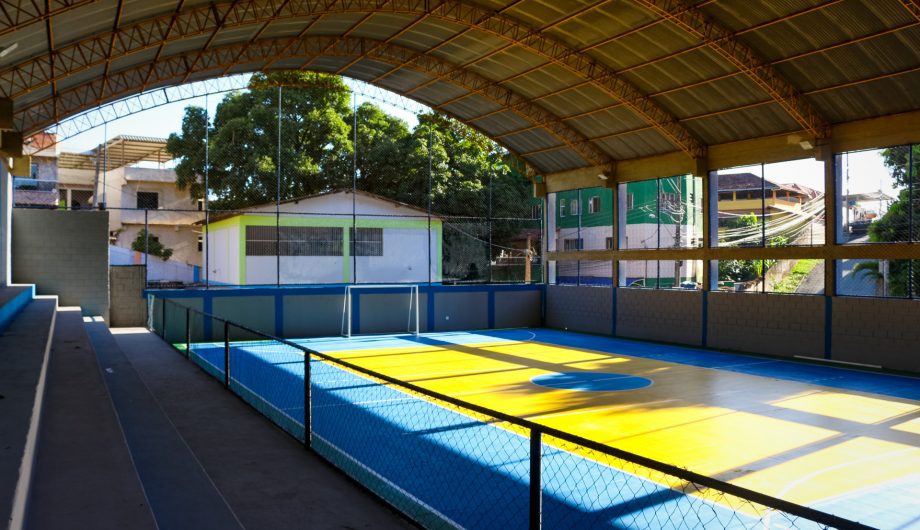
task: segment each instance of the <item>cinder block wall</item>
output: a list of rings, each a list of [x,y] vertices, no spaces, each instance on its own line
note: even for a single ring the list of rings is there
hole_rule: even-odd
[[[147,310],[143,292],[146,287],[145,266],[119,266],[110,268],[110,327],[136,327],[145,325]]]
[[[33,209],[14,209],[12,216],[12,279],[14,283],[35,284],[37,294],[58,295],[60,306],[81,306],[84,315],[103,316],[108,322],[109,314],[108,211],[68,211]]]
[[[165,314],[168,340],[185,341],[185,306],[232,321],[266,334],[288,338],[301,338],[319,336],[334,336],[342,333],[344,290],[341,286],[226,289],[150,290],[145,292],[156,297],[152,318],[155,328],[159,330]],[[421,285],[419,289],[419,326],[421,331],[481,330],[511,327],[540,327],[542,285],[503,285],[431,286]],[[409,288],[397,287],[384,289],[354,290],[353,295],[352,320],[354,334],[406,332],[409,316]],[[192,311],[189,315],[192,341],[222,340],[222,323],[203,319]],[[233,340],[247,338],[238,329],[230,333]],[[164,308],[160,300],[165,298],[176,302]]]
[[[832,357],[837,360],[877,365],[894,369],[920,372],[920,301],[912,300],[887,300],[852,298],[834,298],[832,316]]]
[[[825,348],[825,296],[768,295],[718,292],[710,292],[708,303],[708,347],[790,357],[797,355],[816,357],[823,357]]]
[[[546,325],[553,328],[600,334],[608,334],[612,333],[613,290],[608,288],[584,286],[567,286],[547,285],[546,290]]]
[[[623,337],[695,345],[701,345],[703,324],[702,293],[698,291],[624,289],[623,289],[616,289],[617,335]]]

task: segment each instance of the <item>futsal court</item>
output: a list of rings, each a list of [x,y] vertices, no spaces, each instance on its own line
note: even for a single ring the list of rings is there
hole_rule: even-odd
[[[505,330],[295,339],[294,343],[420,387],[799,504],[881,528],[920,527],[920,382],[917,378],[543,329]],[[311,363],[313,447],[337,465],[395,492],[391,502],[433,525],[503,528],[527,524],[527,439],[514,427],[391,386],[315,358]],[[755,507],[701,491],[687,491],[656,472],[551,440],[544,439],[544,523],[551,527],[677,527],[673,514],[705,511],[714,526],[748,527],[764,518]],[[303,436],[304,368],[302,352],[265,341],[230,342],[232,384],[242,396],[292,434]],[[217,378],[223,377],[224,343],[191,344],[191,358]],[[809,522],[783,520],[779,514],[766,526],[808,528]]]

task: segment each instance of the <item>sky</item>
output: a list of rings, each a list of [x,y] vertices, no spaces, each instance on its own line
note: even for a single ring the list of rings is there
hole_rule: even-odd
[[[69,152],[81,152],[89,150],[104,142],[104,138],[112,138],[120,134],[152,137],[167,138],[171,133],[180,131],[184,110],[188,106],[208,107],[209,115],[213,115],[217,106],[225,94],[213,94],[206,97],[202,96],[160,106],[121,118],[62,141],[59,150]],[[369,86],[364,83],[346,79],[346,84],[355,88],[357,92],[356,102],[358,106],[369,100],[389,113],[406,121],[410,128],[414,128],[418,122],[415,114],[406,108],[410,108],[416,111],[424,111],[428,108],[411,102],[400,96]],[[391,99],[393,103],[388,103],[387,99]]]

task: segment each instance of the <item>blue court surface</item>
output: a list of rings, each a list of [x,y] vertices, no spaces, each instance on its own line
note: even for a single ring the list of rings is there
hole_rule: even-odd
[[[526,431],[416,395],[314,359],[311,363],[312,428],[314,449],[428,527],[525,528],[528,522],[529,442]],[[547,528],[805,528],[820,527],[714,491],[701,491],[675,478],[558,440],[542,440],[543,522]],[[914,378],[547,330],[537,329],[423,334],[419,336],[368,336],[294,341],[324,354],[348,353],[348,360],[361,365],[362,354],[394,363],[391,353],[415,348],[536,343],[588,350],[663,362],[920,401],[920,382]],[[304,360],[299,350],[279,343],[252,341],[231,344],[231,386],[242,397],[292,435],[302,439],[304,410]],[[878,490],[850,491],[808,503],[814,507],[880,527],[903,528],[920,524],[920,509],[912,505],[920,478],[900,478],[900,488],[882,496]],[[536,387],[619,395],[650,387],[653,378],[603,372],[595,373],[544,373],[526,379]],[[224,352],[222,343],[192,344],[192,359],[216,378],[223,379]]]

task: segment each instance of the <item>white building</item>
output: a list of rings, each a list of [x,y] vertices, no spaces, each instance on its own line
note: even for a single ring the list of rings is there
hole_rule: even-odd
[[[364,283],[407,283],[440,282],[442,275],[442,220],[429,216],[425,210],[362,191],[353,196],[351,189],[325,193],[280,203],[280,214],[274,203],[249,208],[242,212],[220,217],[211,215],[206,238],[206,264],[209,282],[233,285],[309,284]]]

